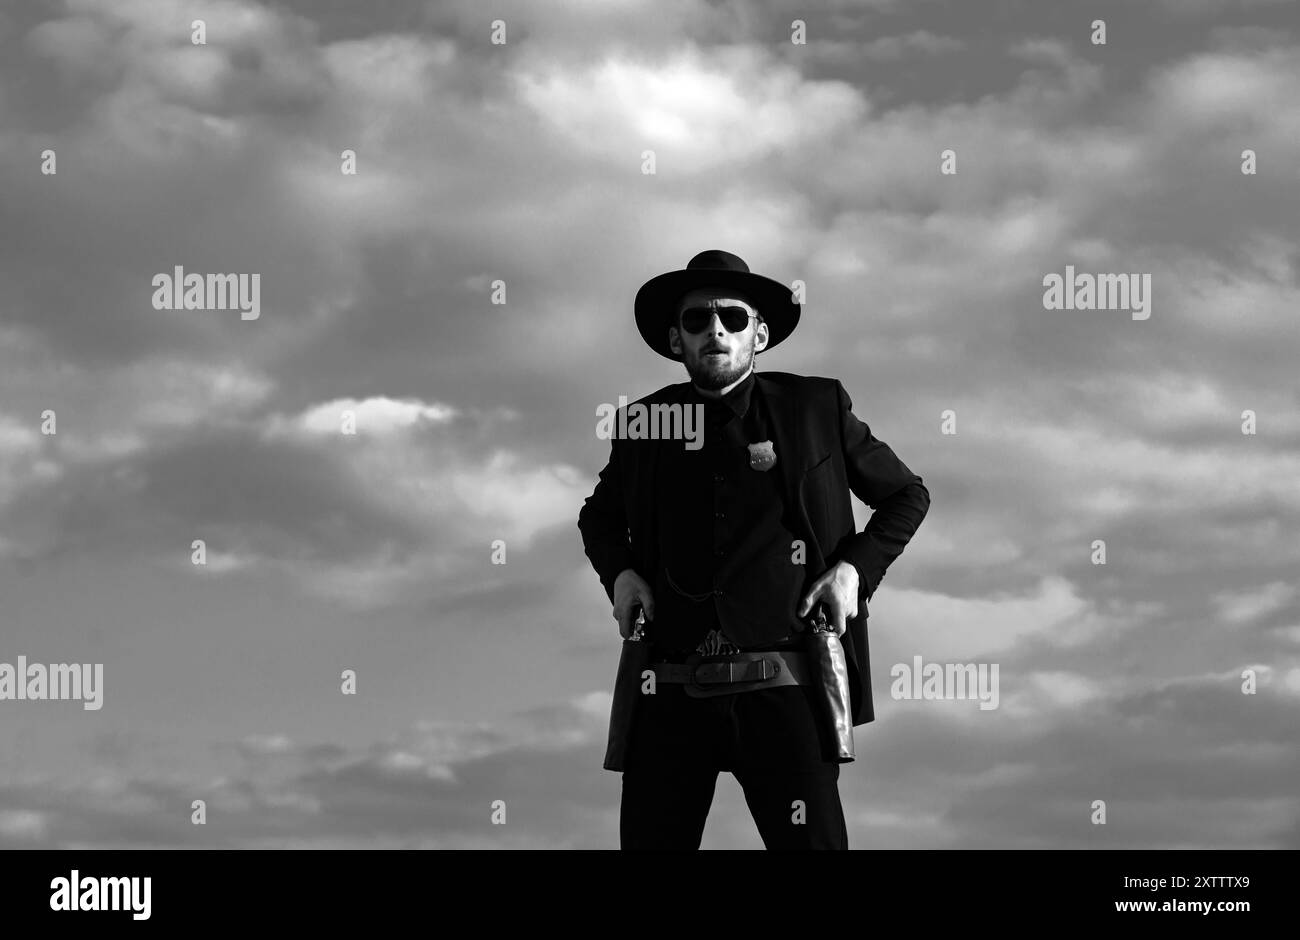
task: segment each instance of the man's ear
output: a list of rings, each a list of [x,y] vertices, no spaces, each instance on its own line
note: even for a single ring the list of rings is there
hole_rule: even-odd
[[[769,334],[768,325],[764,322],[757,322],[755,328],[755,352],[765,349],[769,341]]]
[[[669,335],[669,347],[672,352],[677,355],[682,355],[683,353],[679,330],[676,326],[670,326],[668,331]]]

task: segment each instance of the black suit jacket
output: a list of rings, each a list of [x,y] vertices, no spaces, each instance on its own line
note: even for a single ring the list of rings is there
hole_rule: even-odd
[[[785,499],[785,525],[806,544],[806,588],[829,567],[840,560],[852,563],[860,573],[859,615],[849,621],[843,638],[851,675],[853,724],[860,725],[874,720],[867,635],[868,603],[890,563],[901,553],[928,511],[931,496],[921,480],[851,412],[852,402],[839,380],[765,371],[756,375],[756,391],[764,396]],[[623,570],[631,568],[652,584],[658,563],[654,505],[656,465],[663,442],[615,438],[611,443],[611,455],[591,496],[585,502],[577,520],[586,553],[612,603],[614,581]],[[639,400],[643,403],[687,403],[688,382],[665,387]],[[863,531],[855,532],[850,493],[875,510]]]

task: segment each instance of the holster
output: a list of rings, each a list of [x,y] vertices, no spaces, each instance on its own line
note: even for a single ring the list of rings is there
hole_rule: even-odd
[[[845,763],[855,760],[851,706],[851,695],[846,653],[833,626],[827,622],[824,611],[819,607],[817,619],[806,633],[805,646],[811,683],[819,703],[820,717],[830,734],[831,753],[827,758],[838,763]]]
[[[639,619],[630,638],[623,640],[619,664],[613,694],[606,752],[603,765],[606,770],[622,772],[632,729],[636,706],[641,694],[642,673],[649,667],[650,651],[650,642],[644,638],[643,622]]]

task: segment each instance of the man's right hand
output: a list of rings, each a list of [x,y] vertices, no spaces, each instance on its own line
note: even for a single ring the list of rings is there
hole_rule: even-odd
[[[619,574],[614,583],[614,598],[613,616],[619,623],[619,632],[625,640],[632,635],[637,618],[636,613],[638,607],[644,610],[646,622],[652,621],[654,614],[654,601],[652,591],[648,583],[629,567]]]

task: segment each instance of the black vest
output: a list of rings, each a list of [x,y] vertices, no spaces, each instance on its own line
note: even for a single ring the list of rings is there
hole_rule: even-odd
[[[802,548],[782,521],[785,509],[779,472],[752,469],[748,444],[770,441],[767,410],[752,374],[720,401],[701,397],[692,387],[685,397],[685,407],[705,406],[704,441],[699,450],[688,450],[682,441],[661,441],[656,494],[660,567],[654,574],[655,619],[648,633],[658,650],[693,650],[709,630],[719,627],[730,641],[747,650],[793,640],[806,573]]]

